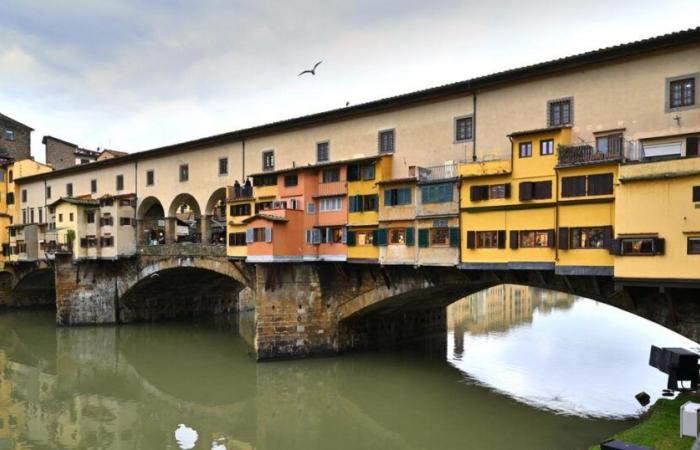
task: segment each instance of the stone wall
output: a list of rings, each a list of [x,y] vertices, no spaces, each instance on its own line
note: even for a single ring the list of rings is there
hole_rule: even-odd
[[[29,158],[31,155],[31,130],[25,126],[20,125],[11,120],[4,119],[0,113],[0,154],[5,154],[17,160]],[[14,131],[15,137],[15,141],[6,140],[4,134],[5,129],[8,129]]]

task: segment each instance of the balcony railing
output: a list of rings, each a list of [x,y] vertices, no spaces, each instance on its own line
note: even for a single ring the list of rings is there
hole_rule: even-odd
[[[318,197],[326,196],[330,196],[343,195],[347,194],[347,180],[341,180],[336,182],[323,182],[318,184]]]
[[[250,185],[238,185],[236,186],[227,186],[227,201],[245,199],[253,199],[253,187]]]
[[[637,145],[633,142],[624,140],[624,138],[607,140],[607,148],[599,148],[595,142],[585,142],[577,144],[565,145],[558,146],[558,166],[565,166],[600,163],[630,159],[639,159]]]
[[[458,164],[451,162],[442,165],[429,167],[417,167],[418,181],[434,181],[454,178],[458,176]]]

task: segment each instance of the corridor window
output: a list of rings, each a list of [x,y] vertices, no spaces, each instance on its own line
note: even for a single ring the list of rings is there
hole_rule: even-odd
[[[586,195],[586,176],[576,176],[572,177],[562,177],[562,197],[566,198],[569,197],[577,197]]]
[[[275,158],[273,149],[262,153],[263,163],[263,170],[268,171],[274,170],[275,164]]]
[[[180,182],[184,182],[188,181],[189,177],[189,168],[188,164],[181,164],[179,167],[179,178]]]
[[[8,141],[15,141],[15,136],[16,136],[14,131],[9,129],[5,129],[4,132],[4,139]]]
[[[245,216],[249,216],[251,213],[251,208],[250,204],[241,204],[237,205],[231,205],[230,210],[230,215],[234,217]]]
[[[588,175],[588,195],[609,195],[613,193],[613,173],[608,173],[604,174]]]
[[[561,99],[548,102],[548,125],[554,127],[559,126],[570,125],[572,122],[572,99]]]
[[[335,243],[335,244],[344,242],[343,241],[343,228],[337,227],[333,227],[335,228],[328,228],[328,239],[328,243]]]
[[[356,245],[359,246],[372,246],[374,242],[373,236],[373,232],[369,231],[364,231],[360,232],[356,232]]]
[[[24,188],[21,192],[21,201],[24,203],[28,202],[27,201],[27,190],[25,189]]]
[[[370,164],[363,165],[362,168],[362,179],[366,181],[375,179],[376,173],[375,164],[373,163],[368,163]]]
[[[325,162],[330,160],[329,147],[329,142],[325,141],[327,142],[320,142],[316,144],[317,148],[317,162]]]
[[[51,186],[47,186],[46,189],[46,195],[47,199],[50,199],[51,197],[52,192],[51,191]]]
[[[532,143],[530,142],[523,142],[519,144],[519,154],[520,158],[532,157]]]
[[[444,183],[442,184],[427,185],[421,187],[421,201],[423,204],[434,203],[443,203],[453,201],[453,183]]]
[[[253,186],[257,187],[268,186],[275,186],[277,183],[277,175],[260,175],[262,176],[257,176],[253,178]]]
[[[498,235],[499,235],[498,231],[480,231],[476,233],[476,248],[499,248]]]
[[[332,168],[330,169],[326,169],[322,171],[322,182],[325,183],[339,182],[340,180],[340,169],[338,168]]]
[[[618,155],[622,154],[624,139],[622,133],[608,134],[610,135],[600,136],[596,137],[596,148],[597,152],[605,154]]]
[[[605,238],[605,229],[602,227],[597,227],[593,228],[575,228],[571,229],[571,249],[601,249],[606,247]]]
[[[540,155],[553,155],[554,151],[554,142],[551,138],[547,140],[541,140],[540,143]]]
[[[449,232],[450,234],[449,228],[432,228],[430,231],[430,242],[431,246],[448,246],[450,242],[449,239]]]
[[[649,256],[655,254],[654,242],[654,238],[625,238],[621,240],[621,254],[628,256]]]
[[[406,228],[399,228],[397,229],[390,229],[390,243],[398,245],[405,245],[406,241]]]
[[[498,184],[496,185],[491,185],[489,188],[489,194],[491,199],[499,199],[508,198],[510,194],[510,184]]]
[[[254,228],[253,231],[253,242],[265,242],[266,240],[266,228],[260,227],[258,228]]]
[[[467,141],[473,139],[473,117],[463,117],[455,119],[455,142],[462,142]]]
[[[124,176],[122,175],[117,175],[116,178],[116,190],[118,191],[122,191],[124,188]]]
[[[696,77],[689,77],[680,79],[669,81],[669,107],[672,108],[691,106],[695,104]]]
[[[66,195],[70,197],[73,195],[73,184],[71,183],[67,183],[66,186]]]
[[[228,158],[226,157],[222,157],[224,158],[219,158],[218,163],[218,174],[221,175],[227,175],[228,173]]]
[[[687,244],[687,253],[690,254],[696,255],[700,255],[700,236],[696,237],[688,237]]]
[[[342,197],[329,197],[320,199],[320,204],[319,209],[323,212],[336,211],[340,211],[342,207]]]
[[[519,243],[521,248],[533,248],[550,247],[552,243],[550,241],[550,231],[544,230],[539,231],[519,231]]]
[[[86,214],[86,222],[89,224],[95,223],[95,212],[93,211],[87,211]]]
[[[154,170],[148,170],[146,173],[146,185],[149,186],[153,186],[154,184]]]
[[[693,186],[692,191],[692,201],[695,202],[700,202],[700,186]]]
[[[395,149],[395,130],[385,130],[379,132],[378,138],[379,144],[379,153],[382,154],[394,153]]]
[[[91,193],[95,194],[96,192],[97,194],[97,181],[96,179],[92,179],[91,182]]]

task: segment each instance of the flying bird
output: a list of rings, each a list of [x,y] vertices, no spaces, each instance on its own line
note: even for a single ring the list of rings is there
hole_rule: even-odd
[[[316,68],[324,61],[320,61],[316,63],[313,68],[309,70],[305,70],[298,74],[300,75],[297,76],[300,76],[304,74],[309,73],[315,76],[315,74]]]

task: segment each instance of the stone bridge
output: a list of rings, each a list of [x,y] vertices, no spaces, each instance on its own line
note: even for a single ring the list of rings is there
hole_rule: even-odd
[[[446,306],[471,293],[506,283],[556,290],[605,302],[656,322],[695,340],[700,339],[700,323],[694,302],[699,290],[684,287],[620,286],[609,276],[575,276],[559,275],[550,270],[469,270],[447,267],[382,266],[364,264],[330,263],[248,264],[226,258],[219,247],[199,244],[179,244],[141,248],[133,257],[112,260],[74,260],[70,254],[57,254],[51,264],[14,267],[14,271],[2,273],[3,288],[18,306],[27,305],[35,293],[43,304],[55,294],[57,325],[113,324],[229,313],[244,310],[255,310],[255,330],[253,342],[258,359],[292,358],[335,353],[409,340],[446,329]]]

